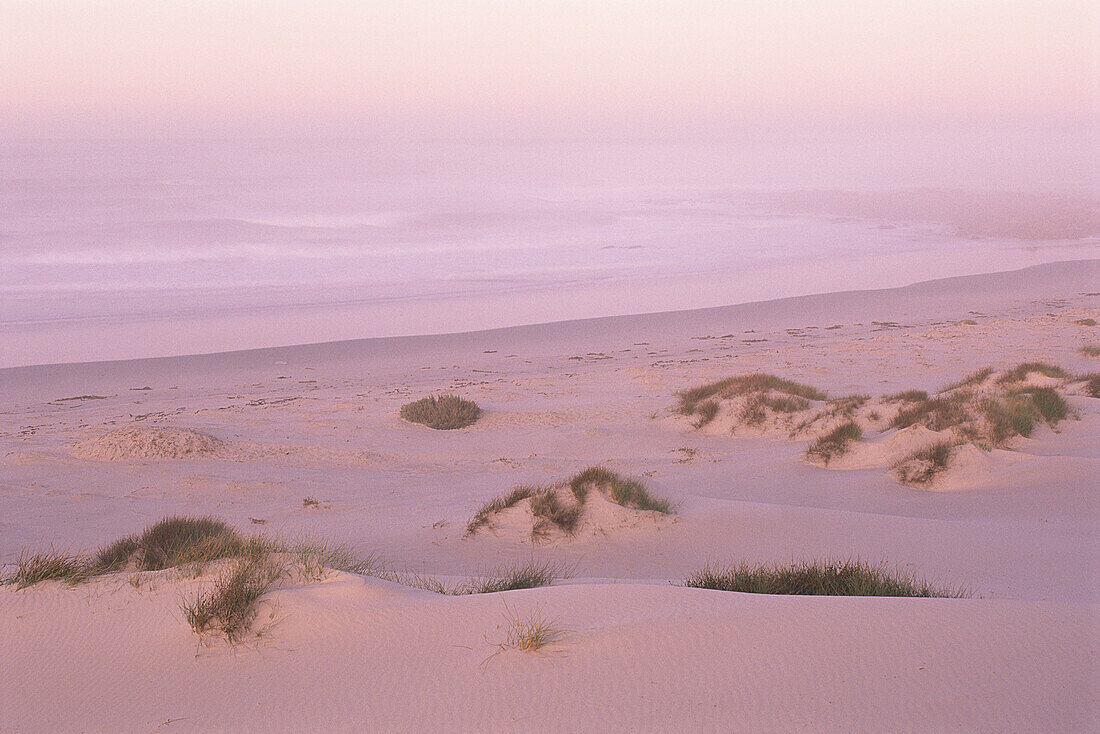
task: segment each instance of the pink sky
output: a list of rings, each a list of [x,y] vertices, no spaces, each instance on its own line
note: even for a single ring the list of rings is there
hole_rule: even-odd
[[[1080,133],[1095,126],[1100,102],[1100,57],[1096,50],[1100,15],[1094,2],[881,0],[800,2],[695,0],[563,2],[529,0],[308,2],[0,0],[0,131],[10,135],[272,133],[295,132],[460,135],[576,135],[717,134],[746,125],[769,125],[940,126],[991,122],[1004,129],[1054,125]]]

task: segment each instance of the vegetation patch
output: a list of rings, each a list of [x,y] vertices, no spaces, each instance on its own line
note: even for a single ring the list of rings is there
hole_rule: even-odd
[[[1090,397],[1100,398],[1100,373],[1092,373],[1084,377],[1085,381],[1084,393]]]
[[[806,452],[807,457],[821,460],[826,466],[832,460],[847,453],[850,449],[852,444],[862,437],[862,428],[856,423],[851,420],[838,426],[813,442],[808,448]]]
[[[1079,351],[1082,355],[1090,357],[1100,357],[1100,344],[1089,344],[1081,347]]]
[[[927,392],[923,390],[909,390],[884,396],[884,400],[891,402],[911,402],[922,403],[928,400],[929,396]]]
[[[260,602],[279,578],[286,573],[286,569],[266,556],[256,556],[238,560],[230,571],[217,578],[210,589],[201,593],[183,605],[185,616],[192,629],[200,635],[220,632],[230,644],[236,644],[249,633],[258,614]]]
[[[893,468],[898,479],[901,483],[911,485],[928,485],[938,473],[947,468],[954,446],[951,442],[943,441],[921,449],[916,450],[896,463]]]
[[[945,396],[938,396],[918,401],[901,409],[890,422],[890,427],[899,429],[919,424],[935,431],[941,431],[972,420],[971,405],[974,396],[965,390]]]
[[[1060,367],[1042,362],[1025,362],[1001,374],[997,379],[997,384],[1004,384],[1023,381],[1032,373],[1037,373],[1047,377],[1061,379],[1069,377],[1069,373]]]
[[[1035,411],[1052,427],[1069,415],[1069,406],[1063,397],[1055,389],[1048,387],[1031,387],[1014,391],[1015,394],[1028,396]]]
[[[771,391],[808,400],[823,400],[827,397],[824,392],[810,386],[765,373],[750,373],[717,381],[679,392],[679,413],[689,416],[695,415],[700,404],[713,398],[726,399],[753,393],[765,393]]]
[[[949,384],[940,390],[940,394],[951,392],[963,387],[969,387],[979,385],[985,382],[994,372],[992,367],[986,367],[970,373],[960,380]]]
[[[1081,319],[1075,320],[1074,324],[1081,326],[1092,327],[1097,325],[1096,319],[1090,318],[1085,318]]]
[[[2,580],[5,584],[13,584],[20,589],[45,581],[55,580],[71,584],[84,582],[90,575],[87,559],[83,556],[51,551],[20,555],[14,574]]]
[[[654,496],[642,482],[621,475],[602,466],[592,466],[575,475],[566,482],[544,486],[517,486],[507,494],[489,501],[479,509],[467,524],[466,533],[472,535],[492,521],[493,516],[526,500],[530,500],[530,507],[534,520],[531,533],[534,539],[545,539],[555,528],[568,535],[574,535],[578,531],[591,490],[601,492],[612,502],[631,509],[669,514],[673,511],[669,500]]]
[[[891,572],[881,566],[873,566],[856,561],[810,561],[784,565],[756,565],[742,564],[723,569],[708,566],[688,576],[683,582],[684,586],[735,592],[790,595],[932,597],[960,597],[966,595],[959,591],[939,588],[927,582]]]
[[[403,405],[400,410],[400,416],[406,421],[424,425],[437,430],[448,430],[459,429],[473,424],[481,414],[481,410],[477,404],[454,395],[434,395]]]

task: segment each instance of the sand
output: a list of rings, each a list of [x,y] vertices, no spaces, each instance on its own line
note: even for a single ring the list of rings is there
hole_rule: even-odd
[[[13,564],[24,549],[91,549],[170,514],[213,514],[244,530],[289,536],[309,533],[383,555],[394,568],[458,581],[507,564],[537,560],[567,565],[573,575],[547,588],[454,597],[342,572],[319,582],[286,581],[266,598],[255,636],[239,647],[197,637],[183,619],[179,601],[209,581],[166,572],[113,575],[71,588],[53,581],[22,590],[0,586],[0,731],[258,731],[337,730],[672,731],[1091,731],[1100,726],[1098,702],[1100,401],[1065,382],[1072,418],[991,453],[967,447],[938,491],[902,486],[887,468],[896,456],[931,439],[924,430],[880,431],[827,469],[802,459],[811,436],[695,429],[675,412],[675,391],[734,374],[764,370],[838,394],[937,390],[973,370],[1042,359],[1077,373],[1100,371],[1100,361],[1078,351],[1100,341],[1100,330],[1074,322],[1100,316],[1100,261],[1082,261],[877,291],[841,293],[698,311],[560,323],[457,335],[344,342],[180,358],[0,369],[0,563]],[[677,582],[706,563],[854,557],[971,591],[968,599],[904,599],[765,596],[683,588]],[[519,484],[550,484],[594,463],[637,478],[676,505],[676,515],[656,521],[599,499],[587,532],[533,543],[526,512],[467,538],[465,524],[481,504]],[[439,391],[456,391],[485,409],[478,423],[458,431],[434,431],[399,419],[400,404]],[[499,648],[511,616],[537,613],[561,627],[561,639],[539,655]]]

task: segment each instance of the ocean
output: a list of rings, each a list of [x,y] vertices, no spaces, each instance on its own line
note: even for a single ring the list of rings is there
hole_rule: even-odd
[[[704,307],[839,290],[890,287],[932,278],[1017,268],[1048,261],[1097,256],[1097,237],[976,236],[960,232],[957,217],[900,218],[896,211],[776,205],[774,194],[839,183],[855,190],[881,190],[882,181],[836,181],[807,174],[792,163],[778,168],[728,147],[639,143],[573,144],[557,142],[312,143],[287,141],[222,141],[38,143],[0,148],[0,366],[159,356],[355,338],[461,331],[568,319]]]

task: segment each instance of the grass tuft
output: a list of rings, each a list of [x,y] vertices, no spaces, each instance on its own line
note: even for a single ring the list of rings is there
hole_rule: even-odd
[[[277,580],[285,573],[285,569],[265,556],[239,559],[233,569],[219,577],[209,590],[184,603],[183,608],[188,623],[197,634],[203,635],[215,632],[223,634],[230,644],[236,644],[248,634],[259,611],[259,602]]]
[[[810,386],[765,373],[750,373],[717,381],[679,392],[679,412],[684,415],[694,415],[701,403],[717,397],[725,399],[752,393],[773,391],[808,400],[823,400],[827,397],[824,392]]]
[[[83,582],[91,575],[87,559],[82,556],[53,551],[46,551],[31,554],[23,553],[18,559],[15,572],[9,577],[3,580],[4,583],[13,584],[20,589],[45,581],[54,580],[61,581],[73,585]]]
[[[539,487],[527,485],[522,485],[514,488],[507,494],[493,499],[483,505],[468,523],[466,529],[467,536],[477,532],[480,528],[489,523],[493,515],[511,507],[541,491]]]
[[[969,407],[972,401],[972,395],[968,392],[954,392],[950,395],[938,396],[920,401],[901,409],[889,424],[891,428],[904,428],[917,424],[921,424],[935,431],[941,431],[966,422],[972,419]]]
[[[929,396],[927,392],[922,390],[910,390],[884,396],[884,400],[892,402],[913,402],[920,403],[928,400]]]
[[[1030,397],[1031,403],[1037,412],[1049,425],[1054,426],[1069,415],[1069,406],[1063,397],[1055,389],[1048,387],[1032,387],[1013,391],[1018,395],[1026,395]]]
[[[953,449],[952,442],[943,441],[915,451],[894,464],[893,468],[900,482],[911,485],[924,485],[930,483],[938,473],[946,469]]]
[[[807,457],[820,459],[826,466],[833,459],[843,455],[849,451],[852,444],[862,438],[862,428],[855,422],[849,421],[838,426],[813,442],[807,449],[806,453]]]
[[[1084,390],[1085,394],[1094,398],[1100,398],[1100,373],[1093,373],[1084,376],[1085,383]]]
[[[400,410],[400,416],[406,421],[424,425],[437,430],[448,430],[459,429],[473,424],[481,414],[481,410],[477,404],[454,395],[434,395],[403,405]]]
[[[1083,356],[1092,357],[1100,357],[1100,344],[1090,344],[1080,347],[1079,351]]]
[[[997,378],[997,384],[1025,381],[1030,374],[1037,373],[1052,378],[1067,378],[1070,374],[1060,367],[1042,362],[1027,362],[1020,364],[1014,368],[1005,372]]]
[[[960,380],[949,384],[940,390],[940,394],[951,392],[960,388],[978,385],[986,381],[994,372],[993,368],[987,367],[968,374]]]
[[[742,564],[723,569],[708,566],[688,576],[683,582],[684,586],[733,592],[792,595],[925,597],[961,597],[962,592],[937,588],[926,582],[890,572],[882,567],[869,565],[856,561],[807,561],[784,566]]]
[[[1097,325],[1096,319],[1090,318],[1084,318],[1073,321],[1075,324],[1081,326],[1092,327]]]
[[[554,581],[567,575],[562,567],[554,563],[532,561],[525,564],[500,569],[490,575],[472,579],[452,589],[442,592],[457,595],[482,594],[551,586]]]

